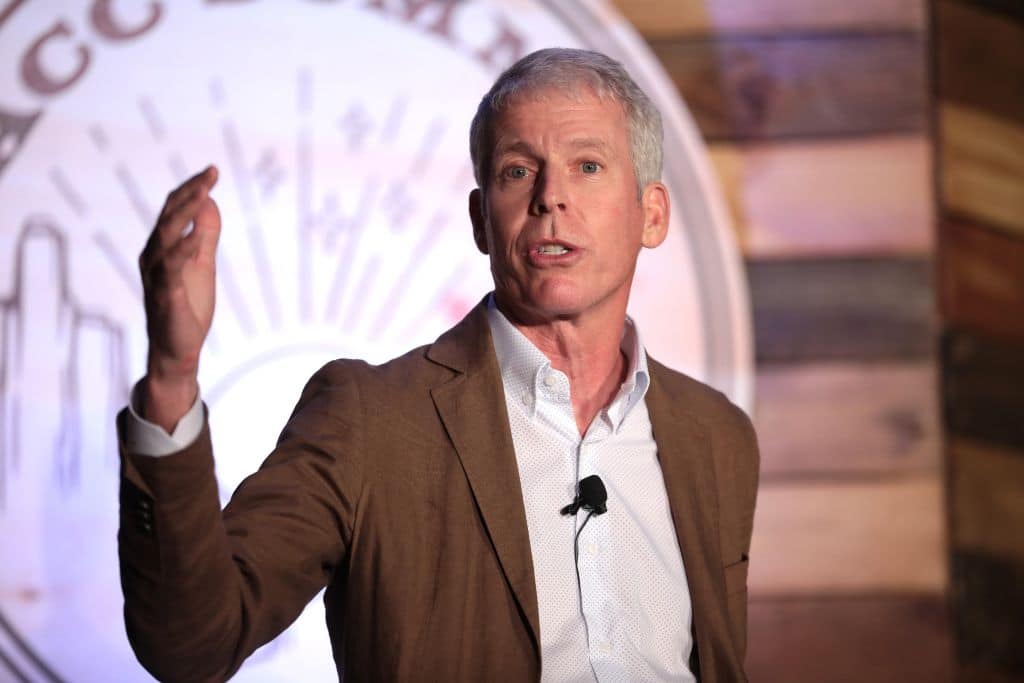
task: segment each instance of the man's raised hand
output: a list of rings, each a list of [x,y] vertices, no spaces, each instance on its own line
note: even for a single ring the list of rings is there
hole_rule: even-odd
[[[219,209],[209,193],[219,177],[216,167],[209,166],[169,194],[152,233],[139,259],[144,292],[149,347],[146,380],[143,386],[143,417],[170,432],[195,401],[198,390],[197,376],[200,352],[211,325],[215,301],[215,256],[221,225]]]

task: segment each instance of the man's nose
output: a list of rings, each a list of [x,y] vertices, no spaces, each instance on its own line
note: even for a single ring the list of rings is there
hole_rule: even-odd
[[[539,172],[535,186],[531,209],[535,215],[564,211],[567,205],[568,195],[568,189],[563,179],[548,169],[545,169]]]

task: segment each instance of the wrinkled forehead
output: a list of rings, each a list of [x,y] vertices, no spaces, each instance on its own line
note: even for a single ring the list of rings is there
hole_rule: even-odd
[[[628,129],[627,112],[619,100],[609,91],[605,89],[599,90],[588,83],[577,80],[559,84],[550,84],[536,85],[520,89],[502,99],[491,118],[488,134],[488,148],[493,151],[498,140],[503,137],[504,127],[512,112],[523,106],[545,105],[547,103],[570,101],[577,104],[607,111],[615,111],[621,114],[620,120],[624,130]],[[615,105],[612,109],[609,104]]]
[[[579,77],[566,76],[549,78],[542,81],[525,83],[503,95],[495,104],[495,114],[500,114],[510,108],[526,102],[543,102],[558,98],[567,98],[579,103],[593,102],[601,104],[614,101],[625,112],[625,108],[615,95],[598,81]]]

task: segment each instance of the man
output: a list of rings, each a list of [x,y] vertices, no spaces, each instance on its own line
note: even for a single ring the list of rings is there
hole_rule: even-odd
[[[171,193],[141,260],[150,342],[148,372],[119,418],[123,466],[120,547],[127,631],[136,653],[151,673],[169,680],[220,680],[230,675],[253,650],[285,629],[322,587],[338,673],[351,680],[561,681],[744,680],[746,572],[759,462],[750,421],[718,393],[647,358],[626,308],[639,249],[659,246],[669,225],[669,197],[661,182],[661,117],[617,62],[592,52],[547,49],[526,57],[503,74],[484,98],[470,131],[477,186],[468,199],[475,243],[489,258],[496,288],[465,319],[432,344],[375,368],[354,360],[329,363],[310,380],[273,453],[220,512],[208,429],[195,380],[199,354],[213,314],[214,254],[221,221],[210,190],[217,172],[209,168]],[[598,474],[608,489],[607,513],[597,516],[558,514],[585,475]]]

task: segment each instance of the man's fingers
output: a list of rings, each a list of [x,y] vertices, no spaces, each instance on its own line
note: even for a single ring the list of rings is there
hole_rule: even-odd
[[[194,258],[199,251],[201,244],[201,233],[194,232],[180,240],[169,248],[160,250],[152,254],[151,258],[143,260],[140,265],[145,290],[148,296],[176,287],[182,281],[183,271],[188,261]]]
[[[182,204],[186,202],[199,190],[207,192],[216,184],[219,174],[216,166],[210,165],[184,182],[168,195],[161,213],[161,218],[177,210]]]
[[[198,192],[209,192],[216,182],[218,175],[217,168],[211,165],[201,171],[187,180],[169,193],[160,214],[160,220],[178,209]]]
[[[188,237],[196,237],[199,243],[198,247],[199,253],[198,258],[202,260],[213,261],[219,238],[221,226],[221,219],[219,209],[215,201],[210,197],[206,197],[197,210],[194,220],[194,229]]]
[[[219,222],[202,222],[197,219],[195,229],[168,245],[156,244],[149,244],[140,261],[140,266],[145,270],[158,265],[165,271],[179,270],[188,259],[195,258],[197,254],[208,255],[211,259],[215,250],[219,233]]]
[[[157,253],[168,249],[181,239],[187,227],[195,218],[201,207],[208,202],[213,202],[207,195],[218,179],[218,170],[214,165],[210,165],[183,183],[169,194],[152,233],[140,257],[140,266],[145,268],[145,264],[153,259]],[[204,224],[214,224],[214,229],[219,230],[219,212],[206,210],[203,220]]]
[[[188,225],[199,219],[202,223],[202,229],[219,230],[220,219],[218,210],[210,211],[207,204],[214,202],[208,195],[205,187],[200,187],[174,210],[161,217],[155,229],[159,243],[165,248],[171,246],[181,238]],[[202,208],[204,215],[198,217]]]
[[[170,271],[180,271],[186,262],[195,257],[199,250],[201,243],[201,233],[194,231],[183,238],[168,251],[164,257],[167,269]]]
[[[201,232],[216,239],[219,235],[221,224],[221,218],[218,205],[215,200],[207,195],[199,203],[197,207],[193,218],[195,231]]]

